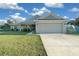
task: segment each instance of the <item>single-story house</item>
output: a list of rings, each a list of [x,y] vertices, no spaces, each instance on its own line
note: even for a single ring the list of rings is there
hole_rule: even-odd
[[[36,15],[36,16],[29,18],[31,19],[26,19],[25,21],[21,22],[16,25],[18,30],[21,31],[24,29],[31,30],[35,30],[35,25],[34,20],[40,17],[41,16]]]
[[[34,24],[33,20],[26,20],[17,24],[17,28],[20,32],[21,31],[24,29],[31,30],[31,29],[34,25]]]
[[[35,23],[36,33],[66,33],[66,26],[65,26],[67,22],[68,21],[63,18],[59,16],[53,14],[49,14],[48,16],[37,18],[39,19],[34,20]]]
[[[33,28],[34,28],[35,32],[38,33],[66,33],[66,26],[65,25],[67,24],[67,20],[61,17],[54,14],[50,14],[52,13],[48,14],[47,16],[39,16],[37,15],[33,17],[22,22],[17,24],[18,25],[16,25],[19,30],[21,31],[25,28],[30,28],[28,29]]]

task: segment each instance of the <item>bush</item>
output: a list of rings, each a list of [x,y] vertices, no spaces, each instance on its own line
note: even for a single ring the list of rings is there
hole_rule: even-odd
[[[67,33],[75,33],[76,31],[75,26],[73,25],[68,25],[67,28]]]
[[[25,28],[21,31],[26,32],[28,30]]]

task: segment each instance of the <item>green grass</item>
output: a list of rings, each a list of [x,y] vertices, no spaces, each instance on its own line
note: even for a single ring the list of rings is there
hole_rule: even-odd
[[[79,32],[76,32],[72,33],[68,33],[66,34],[75,35],[79,35]]]
[[[41,40],[40,37],[41,36],[33,35],[29,36],[31,35],[0,35],[0,56],[46,56],[46,53]]]
[[[25,35],[29,32],[25,32],[15,31],[0,31],[0,35]]]

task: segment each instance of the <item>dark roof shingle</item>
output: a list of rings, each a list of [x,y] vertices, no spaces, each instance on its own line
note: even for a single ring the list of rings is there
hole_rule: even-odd
[[[54,14],[48,14],[48,16],[43,16],[37,19],[40,20],[65,20],[65,19],[61,17]]]

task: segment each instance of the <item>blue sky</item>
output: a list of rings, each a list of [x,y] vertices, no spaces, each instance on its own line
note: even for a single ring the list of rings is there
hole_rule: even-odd
[[[58,15],[64,17],[62,18],[66,18],[70,20],[74,20],[75,18],[79,16],[79,3],[54,3],[56,4],[52,3],[54,4],[50,3],[22,3],[12,4],[0,3],[0,20],[6,20],[8,18],[16,18],[27,19],[31,17],[31,16],[38,15],[42,15],[42,14],[50,12]]]

